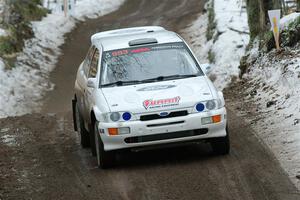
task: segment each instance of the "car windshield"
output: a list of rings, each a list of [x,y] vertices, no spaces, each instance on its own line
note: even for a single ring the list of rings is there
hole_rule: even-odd
[[[184,43],[180,42],[181,43],[172,43],[156,45],[147,45],[147,46],[116,50],[104,52],[102,57],[101,84],[102,86],[106,86],[131,84],[135,84],[147,82],[151,82],[184,78],[204,75],[197,63]]]

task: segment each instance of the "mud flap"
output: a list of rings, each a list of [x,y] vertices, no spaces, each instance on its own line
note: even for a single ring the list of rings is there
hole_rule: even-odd
[[[72,99],[72,108],[73,120],[74,130],[77,131],[78,131],[77,125],[76,114],[76,99]]]

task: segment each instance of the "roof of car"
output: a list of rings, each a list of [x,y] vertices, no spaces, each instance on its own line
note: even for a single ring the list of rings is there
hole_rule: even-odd
[[[167,43],[177,42],[181,42],[182,40],[175,32],[168,31],[161,27],[157,26],[145,26],[143,27],[139,27],[120,29],[102,32],[95,34],[91,37],[91,41],[93,45],[95,45],[98,49],[103,48],[103,51],[108,51],[116,49],[120,49],[132,47],[128,44],[132,41],[141,40],[146,39],[144,40],[155,39],[158,44]]]

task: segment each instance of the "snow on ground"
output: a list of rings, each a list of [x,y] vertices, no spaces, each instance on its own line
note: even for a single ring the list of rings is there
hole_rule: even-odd
[[[216,61],[214,70],[211,72],[215,75],[216,79],[214,82],[217,88],[222,89],[226,87],[231,81],[232,77],[237,77],[239,74],[239,65],[241,57],[244,55],[246,47],[249,42],[249,31],[247,19],[247,13],[244,4],[244,0],[215,0],[214,6],[216,22],[217,22],[217,30],[218,38],[212,47],[212,51],[214,52]]]
[[[0,22],[1,22],[3,14],[4,8],[4,0],[0,0]],[[4,29],[0,28],[0,37],[3,36],[7,35],[6,34],[6,31]]]
[[[214,77],[214,83],[217,88],[221,90],[225,88],[231,81],[232,77],[238,77],[239,73],[239,63],[242,56],[244,55],[246,47],[249,41],[249,29],[247,23],[247,14],[245,9],[243,0],[215,0],[214,3],[215,17],[217,24],[215,36],[209,41],[206,40],[206,30],[208,21],[207,18],[207,13],[199,16],[197,20],[186,29],[183,33],[189,37],[191,42],[190,43],[195,51],[200,63],[208,63],[208,52],[211,51],[215,56],[215,62],[210,76]]]
[[[250,88],[248,88],[247,93],[255,94],[253,100],[249,95],[248,100],[256,103],[259,115],[259,119],[254,128],[258,134],[270,148],[279,160],[282,166],[287,172],[292,180],[300,190],[300,181],[295,177],[300,174],[300,99],[300,43],[294,47],[292,48],[285,48],[285,51],[279,54],[274,50],[269,53],[260,55],[251,68],[249,73],[243,76],[250,81]]]
[[[277,55],[275,50],[268,54],[261,55],[257,47],[253,48],[249,59],[258,59],[255,63],[250,73],[244,77],[251,80],[251,86],[246,93],[251,94],[255,89],[256,97],[251,101],[257,104],[259,115],[257,119],[251,119],[259,121],[253,126],[258,137],[262,139],[272,151],[297,187],[300,189],[300,181],[296,179],[296,175],[300,175],[300,100],[300,44],[292,49],[287,49],[288,54],[281,56]],[[182,32],[188,39],[200,62],[204,63],[208,62],[208,53],[211,49],[215,54],[215,65],[211,75],[217,88],[222,89],[227,86],[233,76],[238,76],[239,72],[239,64],[240,58],[244,55],[246,47],[249,41],[247,17],[246,12],[241,0],[215,0],[215,10],[217,26],[217,33],[219,36],[216,41],[207,41],[205,34],[208,21],[207,14],[201,15]],[[283,18],[281,25],[286,27],[288,23],[294,20],[297,14],[292,14]]]
[[[6,36],[7,34],[5,30],[1,28],[0,29],[0,36]]]
[[[300,13],[295,13],[297,12],[293,13],[292,13],[283,17],[282,19],[281,17],[280,24],[280,28],[283,29],[287,28],[289,24],[299,17],[300,15]]]
[[[2,142],[5,144],[9,146],[15,146],[16,145],[16,141],[15,136],[9,135],[5,135],[1,137]]]
[[[63,13],[48,14],[42,21],[32,22],[33,30],[35,34],[35,38],[26,41],[23,51],[18,55],[16,65],[12,70],[6,70],[1,58],[0,59],[0,117],[20,115],[34,111],[39,108],[39,101],[47,90],[53,89],[53,85],[48,80],[49,73],[54,69],[57,59],[61,52],[60,51],[59,46],[64,43],[64,34],[71,31],[75,27],[77,20],[83,20],[87,17],[92,18],[104,15],[117,9],[125,0],[78,0],[74,11],[72,17],[64,17]]]
[[[16,141],[16,137],[14,135],[10,135],[6,134],[7,135],[4,135],[0,137],[0,141],[6,145],[11,146],[15,146],[17,144]],[[10,128],[2,128],[1,130],[0,128],[0,133],[8,133],[9,129]]]
[[[201,64],[209,63],[208,56],[207,57],[209,50],[210,50],[213,43],[213,41],[207,41],[206,36],[206,32],[208,21],[208,17],[207,13],[203,13],[205,14],[199,15],[199,16],[196,21],[195,21],[191,24],[188,25],[186,29],[181,31],[181,34],[185,36],[184,37],[188,38],[188,42],[192,47],[193,51]]]
[[[279,160],[281,164],[297,187],[300,189],[300,180],[296,178],[300,173],[300,99],[300,42],[293,47],[285,47],[282,52],[277,52],[275,49],[268,53],[262,53],[258,51],[257,43],[251,50],[248,62],[253,64],[250,69],[250,72],[244,75],[244,78],[251,81],[250,86],[246,92],[254,94],[252,99],[249,95],[248,100],[256,103],[259,116],[259,120],[255,119],[257,123],[254,127],[257,133],[271,149]],[[285,28],[298,17],[300,17],[299,13],[292,13],[282,18],[280,22],[281,26]]]

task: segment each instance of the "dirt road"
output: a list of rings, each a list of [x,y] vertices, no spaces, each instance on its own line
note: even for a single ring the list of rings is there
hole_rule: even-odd
[[[62,48],[63,53],[51,79],[57,85],[55,90],[47,95],[44,108],[42,113],[0,120],[0,199],[147,199],[162,199],[241,200],[258,200],[262,199],[279,200],[300,200],[300,194],[290,181],[273,156],[258,140],[251,129],[238,117],[233,113],[229,111],[229,129],[231,134],[232,148],[231,154],[227,156],[212,156],[210,147],[206,144],[177,148],[134,153],[124,153],[117,156],[118,164],[115,168],[107,170],[101,170],[96,167],[96,159],[92,157],[90,151],[80,147],[77,134],[73,132],[70,108],[75,72],[88,47],[89,36],[94,32],[121,27],[144,25],[162,25],[171,30],[180,31],[203,10],[203,2],[196,0],[166,0],[162,1],[154,0],[130,0],[117,11],[111,14],[95,20],[91,20],[81,24],[69,35],[66,43]]]

